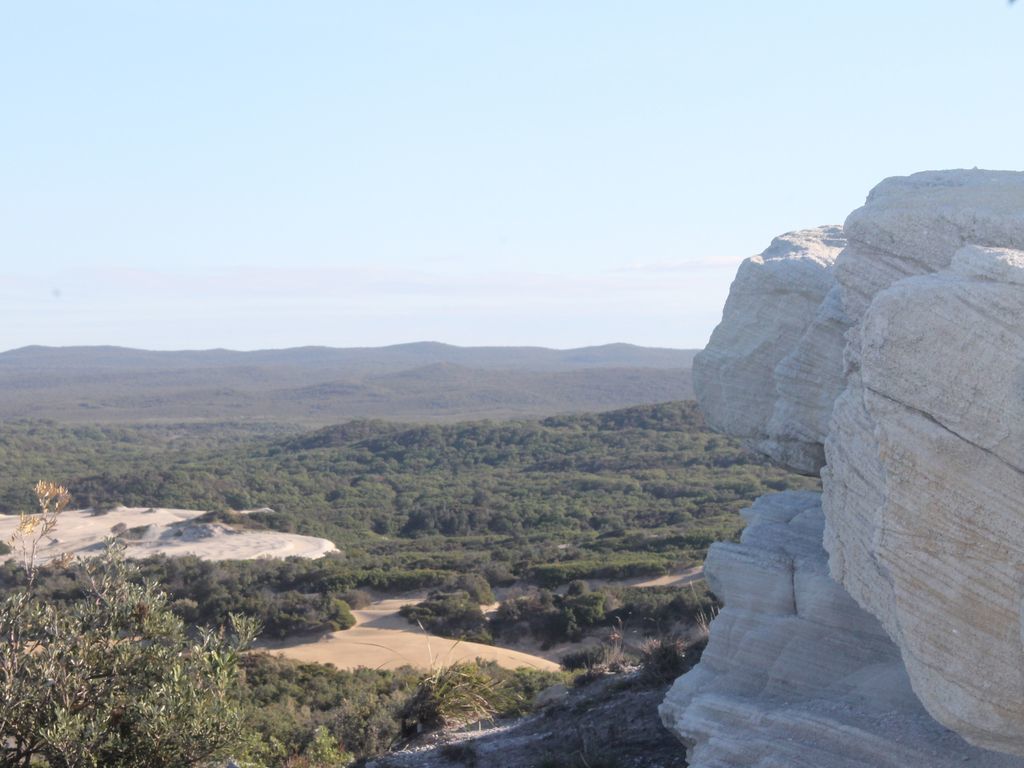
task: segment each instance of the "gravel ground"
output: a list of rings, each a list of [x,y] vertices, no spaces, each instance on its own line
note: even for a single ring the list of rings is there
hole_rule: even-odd
[[[533,715],[520,720],[497,723],[493,727],[435,734],[397,752],[367,760],[364,768],[684,768],[686,764],[684,746],[662,726],[656,711],[669,685],[646,686],[637,674],[606,677],[581,688],[571,690]]]

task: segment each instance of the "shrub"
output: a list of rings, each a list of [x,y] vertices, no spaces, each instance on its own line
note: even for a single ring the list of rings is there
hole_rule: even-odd
[[[325,727],[334,741],[358,757],[384,752],[401,736],[400,713],[424,674],[409,667],[392,670],[362,668],[353,670],[340,670],[324,664],[302,663],[265,653],[248,653],[241,661],[246,683],[240,692],[250,725],[263,739],[263,750],[249,756],[254,765],[280,768],[289,755],[308,755],[309,745],[316,741],[316,729]]]
[[[300,756],[289,759],[286,763],[286,768],[344,768],[352,763],[356,757],[346,751],[330,733],[326,727],[320,726],[315,729],[311,740]]]
[[[482,661],[478,659],[477,663],[481,670],[494,679],[499,686],[502,695],[496,703],[498,707],[497,716],[521,716],[529,713],[533,708],[534,701],[541,692],[557,684],[565,684],[571,682],[573,676],[561,671],[549,671],[526,667],[521,667],[511,670],[503,668],[493,661]]]
[[[474,573],[464,573],[457,576],[449,581],[445,586],[446,590],[465,592],[469,598],[479,605],[495,603],[495,597],[487,580],[481,575]]]
[[[58,515],[70,498],[65,489],[42,482],[36,487],[41,512],[36,515],[23,514],[14,540],[27,573],[25,588],[9,592],[0,601],[0,635],[6,640],[0,647],[0,765],[165,767],[192,766],[229,756],[244,740],[242,715],[234,700],[240,650],[255,636],[256,628],[252,621],[233,617],[233,635],[205,630],[190,641],[182,622],[169,609],[167,597],[151,583],[135,584],[136,568],[124,561],[122,548],[110,544],[101,558],[84,566],[88,584],[85,597],[59,606],[33,592],[37,567],[34,552],[40,538],[55,528]]]
[[[563,668],[568,671],[572,671],[583,670],[595,667],[603,660],[605,651],[601,645],[596,646],[588,646],[579,650],[570,652],[561,657],[560,663]]]
[[[328,621],[332,630],[336,631],[348,629],[355,625],[356,620],[351,612],[349,604],[345,600],[337,598],[328,598],[329,602],[328,617]]]
[[[492,643],[493,639],[487,628],[487,623],[478,603],[463,591],[450,594],[434,594],[427,600],[415,605],[408,605],[401,608],[400,613],[412,623],[418,624],[427,630],[444,637],[487,643]]]
[[[675,679],[690,669],[692,665],[688,656],[686,643],[677,635],[648,638],[641,646],[640,664],[645,677],[653,682],[667,682]]]
[[[618,674],[635,670],[636,666],[633,659],[626,653],[623,643],[622,627],[620,625],[613,629],[607,638],[589,654],[570,660],[570,662],[586,662],[582,668],[584,672],[573,680],[576,685],[584,685],[599,677],[610,674]]]
[[[453,664],[440,666],[423,678],[402,712],[403,728],[409,733],[463,725],[493,718],[502,707],[506,697],[499,684],[475,662],[461,662]]]
[[[353,609],[359,610],[368,607],[373,601],[371,594],[365,590],[357,589],[349,589],[339,596]]]

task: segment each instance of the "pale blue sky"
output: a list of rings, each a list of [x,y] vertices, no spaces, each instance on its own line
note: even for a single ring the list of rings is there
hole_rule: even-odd
[[[1020,169],[1024,163],[1024,9],[998,0],[819,0],[760,2],[528,2],[199,2],[33,2],[0,3],[0,350],[28,344],[117,344],[150,348],[353,346],[431,339],[460,344],[534,344],[563,347],[619,341],[678,347],[702,346],[716,321],[736,264],[786,230],[841,221],[882,177],[947,166]]]

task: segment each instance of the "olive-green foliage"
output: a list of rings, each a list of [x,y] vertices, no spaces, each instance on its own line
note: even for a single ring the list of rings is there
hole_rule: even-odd
[[[713,614],[720,605],[717,599],[708,589],[705,582],[701,581],[681,587],[671,586],[649,587],[601,587],[608,596],[607,624],[619,623],[651,635],[660,635],[670,630],[674,623],[695,624],[700,616]]]
[[[307,564],[318,561],[203,561],[193,556],[177,558],[154,558],[139,562],[136,581],[155,580],[169,597],[171,610],[189,624],[218,626],[227,622],[231,613],[240,613],[257,619],[262,624],[262,636],[269,638],[281,638],[291,635],[349,629],[355,622],[348,605],[340,594],[324,579],[308,578]],[[40,596],[57,604],[82,598],[90,585],[80,564],[69,568],[40,567],[35,588]],[[9,561],[0,566],[0,593],[25,585],[24,572]],[[318,570],[317,575],[326,576],[330,571]]]
[[[239,689],[250,727],[262,736],[249,753],[251,761],[268,768],[303,765],[298,759],[309,760],[311,745],[327,739],[338,749],[363,757],[385,751],[402,738],[404,714],[406,729],[416,729],[416,719],[412,714],[420,705],[411,703],[416,696],[424,703],[421,682],[436,675],[405,667],[393,670],[361,669],[346,671],[323,665],[301,663],[263,653],[250,653],[242,659],[246,684]],[[565,673],[528,669],[506,670],[494,663],[477,661],[472,667],[489,681],[485,687],[501,693],[490,700],[496,716],[517,716],[529,712],[538,693],[556,683],[567,683],[571,678]]]
[[[592,557],[534,566],[529,569],[528,578],[533,582],[542,586],[553,587],[575,580],[590,578],[609,579],[622,579],[640,576],[658,576],[667,572],[669,565],[664,558],[644,553],[619,552],[606,554],[601,557]]]
[[[476,573],[464,573],[451,579],[443,585],[445,591],[460,591],[466,593],[469,598],[478,605],[490,604],[495,602],[495,596],[486,578]]]
[[[287,768],[347,768],[355,759],[354,755],[345,751],[325,726],[319,726],[314,732],[312,738],[303,751],[301,755],[291,757],[287,762]]]
[[[401,615],[430,632],[446,637],[485,643],[492,643],[493,639],[487,628],[487,622],[478,602],[470,597],[466,592],[460,591],[452,593],[434,593],[427,600],[414,605],[403,606],[400,610]]]
[[[501,683],[493,678],[477,662],[458,662],[439,666],[421,680],[402,712],[403,724],[407,734],[446,727],[457,726],[493,719],[506,705],[507,693]]]
[[[538,589],[505,601],[499,608],[491,622],[491,630],[494,635],[513,641],[527,632],[540,639],[546,647],[559,642],[580,640],[585,629],[604,624],[606,617],[607,594],[599,591],[560,595],[545,589]]]
[[[667,683],[679,677],[693,666],[686,642],[680,637],[673,634],[648,638],[642,645],[640,651],[640,664],[644,676],[653,682],[660,682]]]
[[[251,754],[258,765],[283,766],[288,759],[303,755],[315,739],[317,730],[324,728],[340,749],[360,756],[379,753],[389,748],[401,735],[400,712],[415,689],[423,673],[408,667],[392,670],[359,669],[345,672],[326,665],[301,663],[262,653],[245,655],[242,661],[246,681],[240,692],[250,728],[261,735],[261,743]]]
[[[137,584],[134,567],[126,563],[117,548],[108,548],[103,557],[86,565],[83,575],[87,582],[83,598],[57,605],[28,588],[9,591],[0,601],[0,631],[5,641],[0,647],[0,766],[45,765],[66,768],[105,766],[173,767],[206,765],[239,749],[244,739],[242,715],[234,700],[239,652],[256,631],[249,621],[237,619],[232,636],[205,630],[194,640],[188,637],[180,620],[169,610],[167,598],[152,583]]]
[[[789,474],[742,450],[739,443],[706,430],[693,403],[669,403],[604,413],[505,423],[477,422],[412,427],[378,422],[354,422],[305,434],[269,426],[197,425],[121,427],[68,427],[45,422],[19,422],[0,424],[0,461],[8,470],[0,479],[0,511],[16,509],[25,501],[26,482],[40,475],[60,477],[73,485],[78,506],[122,503],[206,509],[236,525],[258,526],[331,538],[344,552],[344,557],[326,558],[310,566],[222,566],[207,579],[256,584],[273,592],[338,593],[360,587],[395,592],[422,588],[471,589],[451,583],[462,574],[477,574],[494,586],[525,578],[550,588],[577,578],[617,578],[664,573],[667,569],[700,563],[711,541],[735,538],[743,523],[735,512],[765,491],[812,487],[815,481]],[[252,612],[262,617],[270,634],[313,629],[320,606],[291,594],[280,611],[267,604]],[[167,581],[176,598],[195,600],[202,617],[223,617],[224,610],[205,607],[208,600],[220,600],[212,584],[208,598],[178,590],[165,562],[149,571]],[[228,509],[268,507],[275,511],[233,516]]]
[[[652,635],[665,634],[677,623],[694,624],[700,613],[711,614],[718,604],[703,582],[684,587],[647,587],[643,588],[603,586],[592,591],[584,583],[573,582],[563,595],[541,587],[502,602],[487,628],[492,636],[512,641],[528,633],[541,640],[545,646],[568,641],[579,641],[587,630],[597,627],[625,626]]]
[[[533,710],[536,696],[553,685],[571,683],[573,676],[562,671],[555,672],[526,667],[520,667],[513,670],[502,668],[492,661],[482,661],[478,659],[477,663],[486,672],[500,682],[506,695],[498,714],[500,716],[521,716]]]

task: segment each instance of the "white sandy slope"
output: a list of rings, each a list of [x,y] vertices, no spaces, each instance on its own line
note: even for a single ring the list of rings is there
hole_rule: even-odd
[[[112,529],[122,523],[129,529],[146,527],[139,540],[126,540],[127,555],[132,558],[143,558],[160,554],[171,556],[193,555],[208,560],[278,558],[296,556],[316,559],[336,550],[335,544],[325,539],[271,531],[240,531],[219,523],[209,524],[189,522],[206,513],[198,510],[118,507],[102,515],[95,515],[89,510],[70,510],[61,512],[55,533],[43,542],[38,551],[38,559],[43,563],[66,553],[87,557],[98,553],[104,545],[104,540],[112,535]],[[18,516],[0,516],[0,540],[8,542],[18,523]]]
[[[547,670],[556,670],[560,668],[555,661],[525,652],[484,644],[447,639],[427,633],[410,623],[397,612],[403,606],[424,599],[425,595],[382,600],[372,603],[367,609],[353,611],[357,624],[350,629],[329,634],[323,638],[296,644],[276,643],[263,646],[268,650],[298,661],[331,664],[341,669],[353,669],[358,667],[395,668],[407,665],[423,669],[479,658],[495,662],[506,668],[530,667]]]
[[[547,670],[558,670],[561,655],[582,648],[581,643],[562,643],[546,649],[532,641],[519,641],[515,648],[494,646],[464,641],[455,641],[426,632],[411,624],[399,612],[402,606],[417,603],[427,598],[426,593],[415,593],[406,596],[379,600],[362,610],[352,610],[357,624],[348,630],[334,632],[323,637],[300,642],[286,641],[264,644],[262,648],[302,662],[328,663],[342,669],[352,669],[360,667],[394,668],[406,665],[427,669],[443,664],[480,658],[497,662],[500,666],[511,669],[525,666]],[[681,586],[703,579],[703,567],[696,567],[654,578],[639,578],[624,580],[589,580],[591,587],[608,586],[654,587],[659,586]],[[638,645],[644,637],[638,632],[627,633],[626,641]],[[485,614],[496,610],[499,603],[484,607]],[[597,643],[592,638],[587,644]]]

